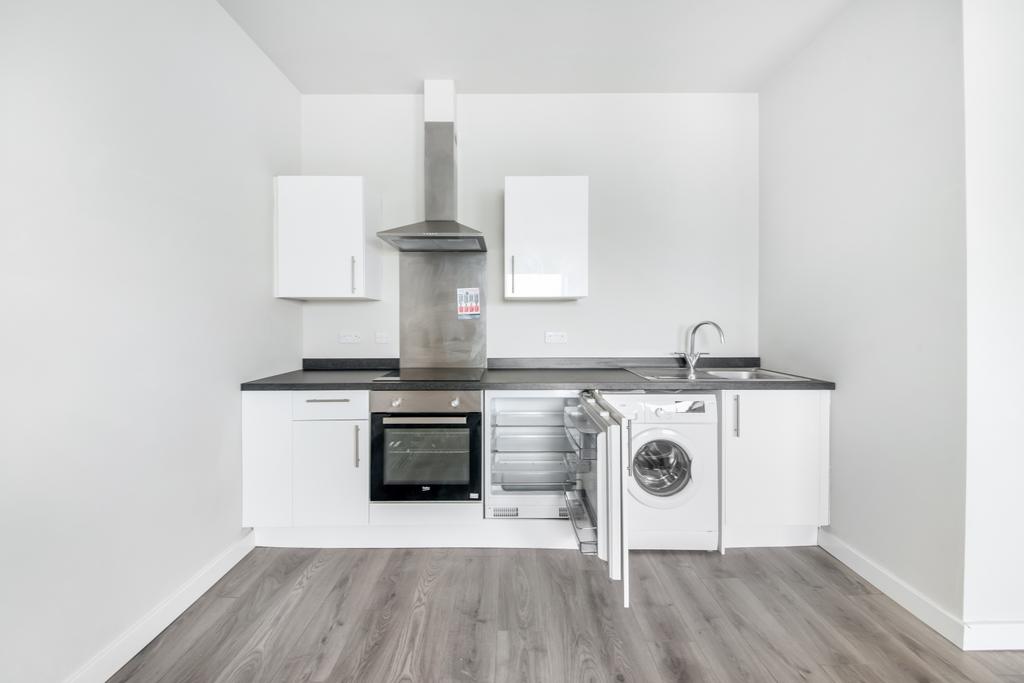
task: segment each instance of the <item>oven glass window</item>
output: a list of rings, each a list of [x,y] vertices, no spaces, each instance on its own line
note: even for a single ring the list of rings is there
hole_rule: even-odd
[[[383,485],[465,485],[470,483],[470,430],[463,427],[422,429],[412,428],[384,428]]]

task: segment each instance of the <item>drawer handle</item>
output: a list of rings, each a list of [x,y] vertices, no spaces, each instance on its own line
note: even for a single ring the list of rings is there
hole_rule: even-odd
[[[734,396],[734,402],[735,406],[734,413],[734,434],[736,438],[740,437],[740,397],[738,394]]]
[[[349,403],[351,399],[343,398],[336,399],[306,399],[306,403]]]

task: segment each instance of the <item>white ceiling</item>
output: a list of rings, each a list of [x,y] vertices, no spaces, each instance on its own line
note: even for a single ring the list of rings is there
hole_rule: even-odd
[[[503,0],[218,0],[303,93],[421,93],[424,78],[454,78],[460,93],[711,92],[756,90],[761,79],[803,44],[851,0]]]

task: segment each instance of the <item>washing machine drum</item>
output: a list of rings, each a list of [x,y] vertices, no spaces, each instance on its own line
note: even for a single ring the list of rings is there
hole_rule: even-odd
[[[656,439],[643,444],[635,453],[633,460],[633,473],[635,482],[646,492],[655,496],[667,497],[682,491],[692,481],[692,458],[677,442],[665,439]]]

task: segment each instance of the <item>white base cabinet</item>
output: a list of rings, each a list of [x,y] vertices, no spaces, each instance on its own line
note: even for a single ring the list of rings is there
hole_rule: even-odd
[[[831,392],[794,390],[723,391],[721,415],[722,509],[723,547],[810,545],[816,543],[817,528],[829,524],[829,419]]]
[[[254,527],[271,526],[290,526],[292,518],[292,465],[291,461],[292,411],[290,392],[242,392],[242,526]]]
[[[369,450],[368,391],[325,391],[307,392],[242,392],[243,452],[243,525],[251,527],[291,527],[356,526],[369,524]]]

